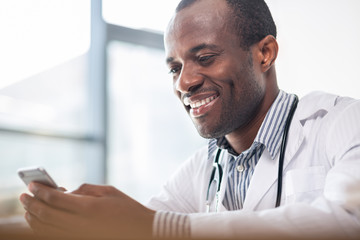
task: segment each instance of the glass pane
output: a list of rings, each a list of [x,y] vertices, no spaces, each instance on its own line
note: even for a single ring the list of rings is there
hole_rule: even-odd
[[[166,28],[167,24],[171,17],[179,1],[180,0],[134,0],[130,1],[122,0],[103,0],[103,18],[108,22],[114,24],[137,29],[148,29],[157,31],[162,32]]]
[[[73,1],[69,0],[54,0],[50,1],[44,0],[14,0],[0,2],[0,28],[2,32],[0,46],[0,126],[4,128],[16,128],[47,131],[81,132],[85,130],[87,88],[87,52],[89,48],[90,38],[90,0]]]
[[[88,107],[86,102],[87,98],[87,55],[83,55],[57,67],[9,85],[0,90],[0,124],[2,128],[16,128],[16,129],[57,132],[68,133],[76,133],[80,134],[86,132],[88,127],[86,118]]]
[[[182,162],[186,160],[195,150],[207,143],[197,133],[180,102],[173,94],[171,77],[165,63],[164,51],[118,42],[113,42],[108,46],[109,80],[109,141],[108,182],[141,202],[146,202],[151,195],[158,193],[162,185]]]
[[[95,170],[100,168],[100,162],[99,162],[101,150],[100,144],[66,139],[61,139],[12,134],[2,132],[0,135],[0,144],[1,148],[0,155],[0,217],[18,213],[23,210],[19,203],[18,198],[20,193],[27,191],[25,185],[17,175],[17,169],[20,168],[34,166],[40,166],[45,167],[58,185],[66,187],[69,190],[76,188],[84,182],[99,183],[99,175]]]

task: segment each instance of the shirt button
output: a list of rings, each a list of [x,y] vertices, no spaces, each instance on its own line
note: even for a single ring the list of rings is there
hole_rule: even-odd
[[[236,168],[238,172],[243,172],[244,170],[244,169],[243,165],[238,165]]]

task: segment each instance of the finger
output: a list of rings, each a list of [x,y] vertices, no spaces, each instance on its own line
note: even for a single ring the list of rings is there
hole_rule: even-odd
[[[84,195],[92,196],[96,197],[107,196],[117,196],[122,193],[114,187],[113,186],[97,185],[88,184],[84,184],[79,187],[79,188],[72,192],[73,194]]]
[[[28,217],[32,217],[31,219],[38,225],[42,224],[43,225],[51,226],[51,227],[60,231],[75,232],[77,228],[83,225],[86,219],[86,214],[85,216],[71,213],[52,208],[41,201],[31,196],[25,194],[21,197],[21,201],[24,205],[29,215],[25,215]],[[30,225],[31,222],[28,221]]]
[[[24,201],[28,198],[26,197],[32,197],[27,194],[25,193],[22,194],[21,194],[19,198],[20,202],[23,206],[25,210],[27,210],[28,204],[28,202]]]
[[[66,232],[50,225],[46,224],[42,222],[29,212],[26,212],[25,214],[25,218],[27,222],[31,228],[36,234],[44,236],[45,235],[51,237],[49,236],[54,236],[58,237],[65,236]]]
[[[47,224],[40,221],[37,217],[33,215],[28,212],[25,213],[25,218],[29,225],[33,231],[37,236],[41,237],[40,239],[49,240],[47,239],[62,240],[88,239],[88,236],[84,234],[83,235],[79,235],[76,231],[71,231],[64,229],[59,228],[50,224]]]
[[[77,212],[82,210],[84,206],[84,197],[78,195],[72,194],[68,194],[50,187],[38,183],[32,182],[29,185],[29,190],[33,193],[34,197],[55,208],[62,209],[69,212]]]

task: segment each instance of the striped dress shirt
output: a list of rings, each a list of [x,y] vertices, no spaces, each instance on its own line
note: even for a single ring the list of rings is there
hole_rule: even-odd
[[[265,148],[266,148],[274,161],[280,150],[281,140],[283,134],[286,121],[292,105],[295,99],[295,95],[289,94],[280,90],[279,94],[268,111],[251,147],[238,155],[231,147],[224,137],[217,139],[210,139],[208,147],[208,161],[214,161],[214,157],[218,148],[228,151],[228,158],[219,160],[223,168],[227,160],[228,178],[222,180],[227,182],[223,204],[228,210],[235,210],[242,209],[246,194],[248,188],[256,165],[260,158]],[[155,216],[153,227],[153,233],[154,237],[190,237],[190,232],[189,221],[186,214],[158,211]]]
[[[242,209],[246,194],[248,188],[256,165],[260,158],[265,148],[269,151],[270,155],[274,160],[280,149],[281,141],[287,117],[290,111],[291,106],[295,99],[295,95],[288,94],[281,90],[268,112],[250,148],[238,155],[231,147],[225,138],[225,137],[218,139],[211,139],[209,142],[209,146],[208,157],[211,162],[218,147],[228,151],[228,159],[222,159],[221,165],[224,169],[224,161],[228,161],[228,176],[224,199],[222,203],[229,210],[235,210]]]

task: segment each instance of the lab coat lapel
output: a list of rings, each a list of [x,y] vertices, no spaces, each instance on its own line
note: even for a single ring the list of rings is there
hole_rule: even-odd
[[[278,176],[278,171],[279,153],[277,154],[276,159],[272,159],[270,154],[267,149],[265,149],[255,168],[254,173],[251,179],[249,187],[246,194],[246,198],[244,204],[244,209],[251,210],[255,210],[256,207],[270,189],[273,184],[277,181]],[[286,169],[287,165],[290,163],[296,153],[299,149],[303,141],[304,137],[302,125],[301,126],[300,122],[295,120],[291,125],[288,136],[288,140],[286,149],[285,154],[284,164],[283,168]],[[274,200],[270,203],[273,205],[276,199],[272,199]]]
[[[287,144],[285,154],[284,163],[283,167],[284,171],[284,173],[289,163],[293,160],[296,153],[297,153],[301,146],[304,140],[304,136],[305,136],[303,127],[299,120],[295,122],[293,122],[291,126],[289,131]]]
[[[247,191],[245,199],[243,208],[249,210],[254,210],[263,197],[277,178],[277,161],[272,160],[269,152],[265,149],[255,168],[254,173],[251,179],[249,187]]]

